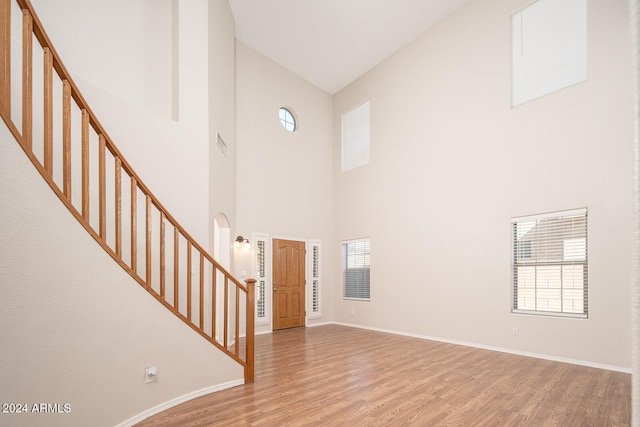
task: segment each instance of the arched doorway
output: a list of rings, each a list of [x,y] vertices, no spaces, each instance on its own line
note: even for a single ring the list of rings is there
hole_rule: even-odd
[[[213,255],[217,262],[219,262],[224,268],[229,269],[230,265],[231,232],[229,223],[226,216],[222,213],[218,213],[214,219],[213,240]]]

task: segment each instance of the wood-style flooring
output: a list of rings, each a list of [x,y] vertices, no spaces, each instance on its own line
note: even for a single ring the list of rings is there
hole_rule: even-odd
[[[478,426],[629,426],[631,417],[631,375],[622,373],[359,329],[336,325],[328,325],[311,328],[295,328],[256,337],[256,368],[255,383],[217,392],[185,403],[143,421],[139,426]]]

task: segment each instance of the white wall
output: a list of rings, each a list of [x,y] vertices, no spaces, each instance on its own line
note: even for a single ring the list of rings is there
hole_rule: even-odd
[[[3,402],[19,401],[72,404],[72,413],[60,418],[42,417],[0,418],[1,425],[113,425],[157,405],[186,394],[242,381],[243,369],[213,347],[160,305],[104,253],[46,188],[3,125],[2,141],[0,234],[5,243],[0,251],[0,288],[2,292],[0,338],[11,345],[3,352],[0,373],[0,397]],[[233,195],[212,204],[210,189],[228,185],[227,180],[210,181],[209,121],[211,108],[219,108],[219,102],[233,104],[234,45],[233,20],[225,2],[216,2],[210,11],[207,0],[89,2],[66,0],[55,3],[34,1],[34,7],[62,58],[88,102],[120,150],[149,187],[176,218],[204,247],[210,247],[212,220],[209,207],[217,204],[234,207]],[[213,114],[216,129],[234,130],[234,109],[229,113]],[[160,371],[158,384],[144,385],[144,367],[155,363]],[[225,39],[210,50],[209,40]],[[215,83],[210,91],[209,80]]]
[[[205,247],[210,248],[209,182],[208,23],[208,2],[204,0],[178,1],[174,8],[171,0],[146,0],[103,2],[75,0],[63,0],[55,3],[36,0],[32,3],[56,49],[91,107],[114,142],[145,183],[181,224]],[[171,119],[174,103],[178,110],[177,120]]]
[[[334,175],[334,247],[342,240],[369,236],[371,240],[371,303],[342,301],[339,251],[334,251],[334,319],[342,322],[625,368],[631,367],[630,297],[632,184],[632,104],[627,1],[588,2],[588,81],[515,108],[510,109],[511,15],[530,0],[475,0],[333,97]],[[519,315],[510,314],[510,221],[512,217],[582,207],[589,208],[589,320]],[[344,174],[340,170],[340,114],[367,99],[371,100],[371,164]],[[519,327],[519,336],[511,336],[511,326]]]
[[[209,165],[210,195],[210,223],[219,214],[224,214],[233,229],[235,225],[235,215],[236,187],[235,183],[236,165],[235,101],[235,30],[233,16],[227,1],[209,2],[209,123],[210,131],[209,136],[210,158]],[[226,156],[217,146],[217,133],[221,136],[227,147]]]
[[[3,344],[0,359],[0,402],[36,403],[71,404],[71,412],[67,414],[0,414],[0,424],[4,426],[112,426],[160,404],[198,390],[231,382],[243,382],[243,368],[216,349],[159,304],[108,256],[70,214],[46,184],[2,124],[0,144],[0,241],[0,340]],[[156,364],[159,374],[157,383],[144,384],[145,367]]]
[[[171,0],[112,0],[108,2],[69,0],[54,2],[34,0],[33,5],[56,49],[63,59],[68,70],[81,79],[89,81],[106,91],[123,100],[165,116],[169,116],[171,99],[171,39]]]
[[[332,251],[332,191],[331,96],[298,77],[255,51],[238,42],[236,46],[236,77],[237,197],[237,231],[245,237],[254,232],[301,240],[317,239],[322,241],[323,275],[325,279],[322,306],[324,317],[315,322],[331,320],[330,291],[329,283]],[[292,133],[282,128],[278,116],[280,106],[286,106],[293,111],[298,122],[298,129]],[[250,271],[250,256],[236,251],[237,272],[243,269]]]

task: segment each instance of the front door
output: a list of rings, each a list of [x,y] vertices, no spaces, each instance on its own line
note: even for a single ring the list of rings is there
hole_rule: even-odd
[[[305,242],[297,241],[274,239],[273,244],[273,330],[305,326]]]

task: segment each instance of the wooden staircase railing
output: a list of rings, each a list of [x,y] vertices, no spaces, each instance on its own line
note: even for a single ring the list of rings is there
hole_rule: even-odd
[[[0,0],[0,115],[33,164],[68,209],[107,253],[158,301],[198,333],[244,367],[244,382],[254,382],[254,310],[255,280],[248,278],[243,285],[218,263],[196,242],[155,197],[118,150],[86,102],[64,66],[28,0]],[[12,26],[11,17],[22,13],[21,71],[12,73],[12,56]],[[21,89],[13,88],[14,94],[21,90],[21,99],[12,99],[12,78],[21,82]],[[42,93],[34,93],[34,75],[42,79]],[[245,337],[241,336],[241,312],[244,307]],[[40,111],[33,108],[34,97],[43,103]],[[34,69],[34,57],[43,63],[41,71]],[[13,114],[13,110],[21,110],[21,114]]]

